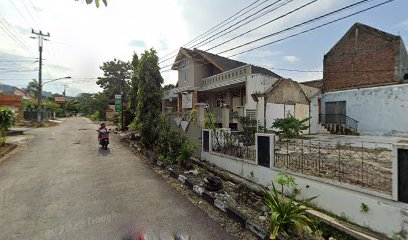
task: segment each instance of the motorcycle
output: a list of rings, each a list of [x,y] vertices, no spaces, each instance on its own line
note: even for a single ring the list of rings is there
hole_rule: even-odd
[[[99,144],[103,147],[101,148],[108,149],[109,139],[109,134],[111,130],[112,129],[106,130],[107,129],[103,129],[101,130],[97,130],[97,131],[99,135],[98,140],[99,138]]]

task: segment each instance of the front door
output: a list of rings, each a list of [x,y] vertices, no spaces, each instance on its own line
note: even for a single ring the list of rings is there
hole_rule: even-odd
[[[337,101],[333,102],[326,102],[325,105],[326,123],[339,123],[342,117],[342,115],[345,116],[346,114],[346,101]]]

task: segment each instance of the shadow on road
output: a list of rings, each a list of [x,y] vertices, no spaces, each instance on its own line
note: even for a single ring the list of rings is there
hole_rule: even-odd
[[[109,148],[107,149],[99,148],[98,153],[99,155],[106,156],[110,154],[111,152]]]

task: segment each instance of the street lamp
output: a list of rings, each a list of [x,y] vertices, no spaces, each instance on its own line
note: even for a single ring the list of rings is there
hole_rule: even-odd
[[[47,81],[46,81],[41,84],[39,84],[38,89],[38,104],[39,108],[41,106],[42,92],[42,86],[45,84],[56,81],[64,79],[72,79],[70,78],[72,77],[68,76],[66,77],[65,77],[54,79]],[[38,116],[37,114],[38,121],[41,121],[41,114],[39,110],[38,112]]]

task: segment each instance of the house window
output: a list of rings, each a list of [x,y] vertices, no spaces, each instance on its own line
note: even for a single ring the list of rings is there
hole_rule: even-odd
[[[256,120],[256,110],[248,109],[246,109],[246,116],[250,118],[252,120]]]
[[[246,69],[244,69],[244,73],[246,73]]]
[[[230,74],[228,74],[228,78],[230,78]]]
[[[225,92],[217,92],[215,95],[216,103],[216,107],[222,107],[226,102],[226,96]]]
[[[238,71],[241,73],[239,74],[242,74],[242,70]]]
[[[182,64],[182,72],[183,82],[187,82],[188,78],[188,68],[189,68],[188,64],[188,60],[186,59],[185,59]]]

